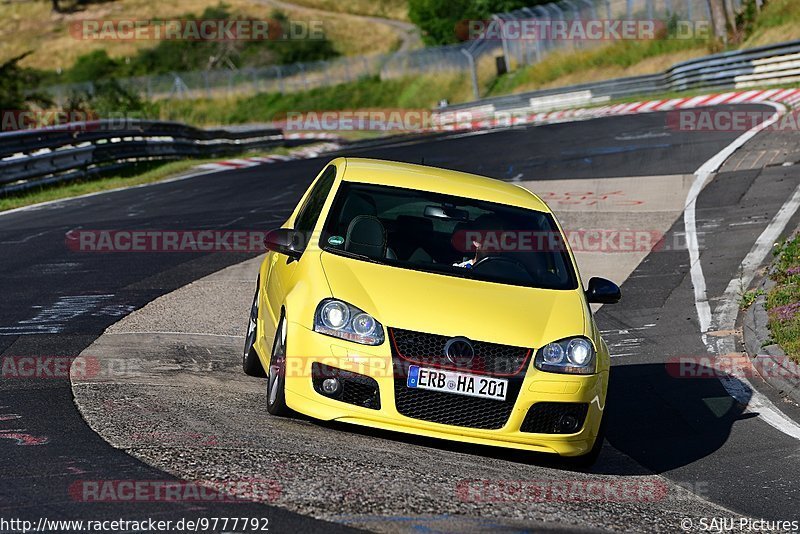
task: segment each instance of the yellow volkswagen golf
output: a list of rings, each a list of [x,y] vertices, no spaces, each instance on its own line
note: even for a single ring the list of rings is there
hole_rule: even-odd
[[[602,445],[603,416],[610,365],[608,350],[593,320],[589,303],[614,303],[620,299],[620,289],[607,279],[591,278],[585,291],[572,253],[552,212],[540,198],[520,186],[465,173],[417,165],[367,159],[337,158],[325,167],[305,194],[284,226],[268,233],[265,244],[268,251],[260,269],[243,355],[244,372],[267,378],[267,410],[274,415],[303,414],[313,417],[432,437],[558,454],[585,465],[594,461]]]

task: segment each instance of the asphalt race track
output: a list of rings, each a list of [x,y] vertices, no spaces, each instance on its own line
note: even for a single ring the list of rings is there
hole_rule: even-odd
[[[178,230],[227,229],[266,230],[280,225],[329,156],[235,170],[60,202],[0,215],[0,296],[0,357],[77,356],[110,326],[135,310],[198,279],[251,258],[254,254],[226,253],[77,253],[66,247],[65,234],[71,230]],[[688,488],[701,499],[742,515],[789,520],[799,493],[798,441],[768,424],[730,397],[717,379],[677,379],[667,372],[664,363],[675,356],[708,354],[699,332],[687,250],[675,249],[644,253],[623,277],[623,304],[598,311],[598,322],[615,357],[609,401],[608,445],[592,472],[620,478],[654,473]],[[0,383],[0,439],[4,461],[0,467],[0,516],[90,519],[128,517],[171,518],[232,515],[270,518],[272,532],[348,531],[344,522],[324,522],[277,506],[252,503],[86,503],[71,496],[70,486],[80,480],[165,480],[173,477],[110,445],[85,423],[74,403],[69,379],[59,378],[4,378]],[[579,122],[438,136],[348,149],[342,155],[385,158],[463,170],[517,183],[637,177],[639,191],[647,191],[647,176],[692,175],[701,165],[732,142],[741,132],[680,132],[666,129],[664,113],[652,113]],[[717,305],[750,248],[800,182],[795,166],[745,169],[723,169],[702,191],[697,202],[697,228],[703,239],[700,256],[712,309]],[[362,440],[362,436],[338,428],[321,428],[330,440]],[[800,421],[800,410],[771,393],[759,386],[783,412]],[[667,242],[680,240],[685,226],[680,216],[668,229]],[[480,450],[458,454],[489,455],[495,463],[512,463],[500,453]],[[643,516],[640,524],[616,524],[618,530],[646,529],[649,520]],[[425,442],[408,447],[430,447],[446,456],[452,448]],[[267,412],[252,425],[271,425]],[[785,228],[788,233],[799,224],[796,214]],[[513,462],[548,463],[540,458],[521,460],[515,456]],[[763,143],[764,132],[743,148]],[[735,106],[741,110],[764,110],[765,106]]]

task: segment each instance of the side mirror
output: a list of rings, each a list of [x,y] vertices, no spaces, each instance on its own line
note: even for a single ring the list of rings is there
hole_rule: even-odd
[[[606,279],[597,277],[593,277],[589,281],[587,290],[585,292],[588,303],[609,304],[613,304],[618,302],[621,297],[621,292],[619,286],[612,282]]]
[[[286,255],[294,259],[298,259],[302,254],[304,248],[303,243],[304,240],[301,232],[287,228],[279,228],[268,232],[264,239],[264,245],[267,250]]]

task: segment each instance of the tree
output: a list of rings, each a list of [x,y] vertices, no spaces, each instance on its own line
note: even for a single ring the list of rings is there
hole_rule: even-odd
[[[459,40],[456,26],[463,26],[463,22],[469,20],[488,20],[492,14],[511,11],[523,7],[540,4],[544,4],[552,0],[409,0],[408,5],[409,19],[422,30],[424,41],[428,44],[437,45],[455,43]]]
[[[731,0],[708,0],[708,4],[710,9],[713,27],[716,37],[726,43],[728,31],[736,28],[736,15]]]
[[[47,105],[50,101],[44,95],[27,93],[28,87],[36,87],[39,82],[35,73],[31,70],[20,67],[17,63],[32,52],[27,52],[10,59],[0,65],[0,110],[27,110],[30,104],[35,103]]]

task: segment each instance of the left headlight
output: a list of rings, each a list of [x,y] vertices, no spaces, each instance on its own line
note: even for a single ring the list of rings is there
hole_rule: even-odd
[[[594,374],[596,369],[596,353],[592,343],[585,337],[573,337],[550,343],[539,349],[534,360],[534,366],[543,371],[573,374]]]
[[[383,326],[375,318],[356,307],[336,299],[325,299],[318,305],[314,319],[314,331],[361,344],[372,345],[381,345],[384,340]]]

